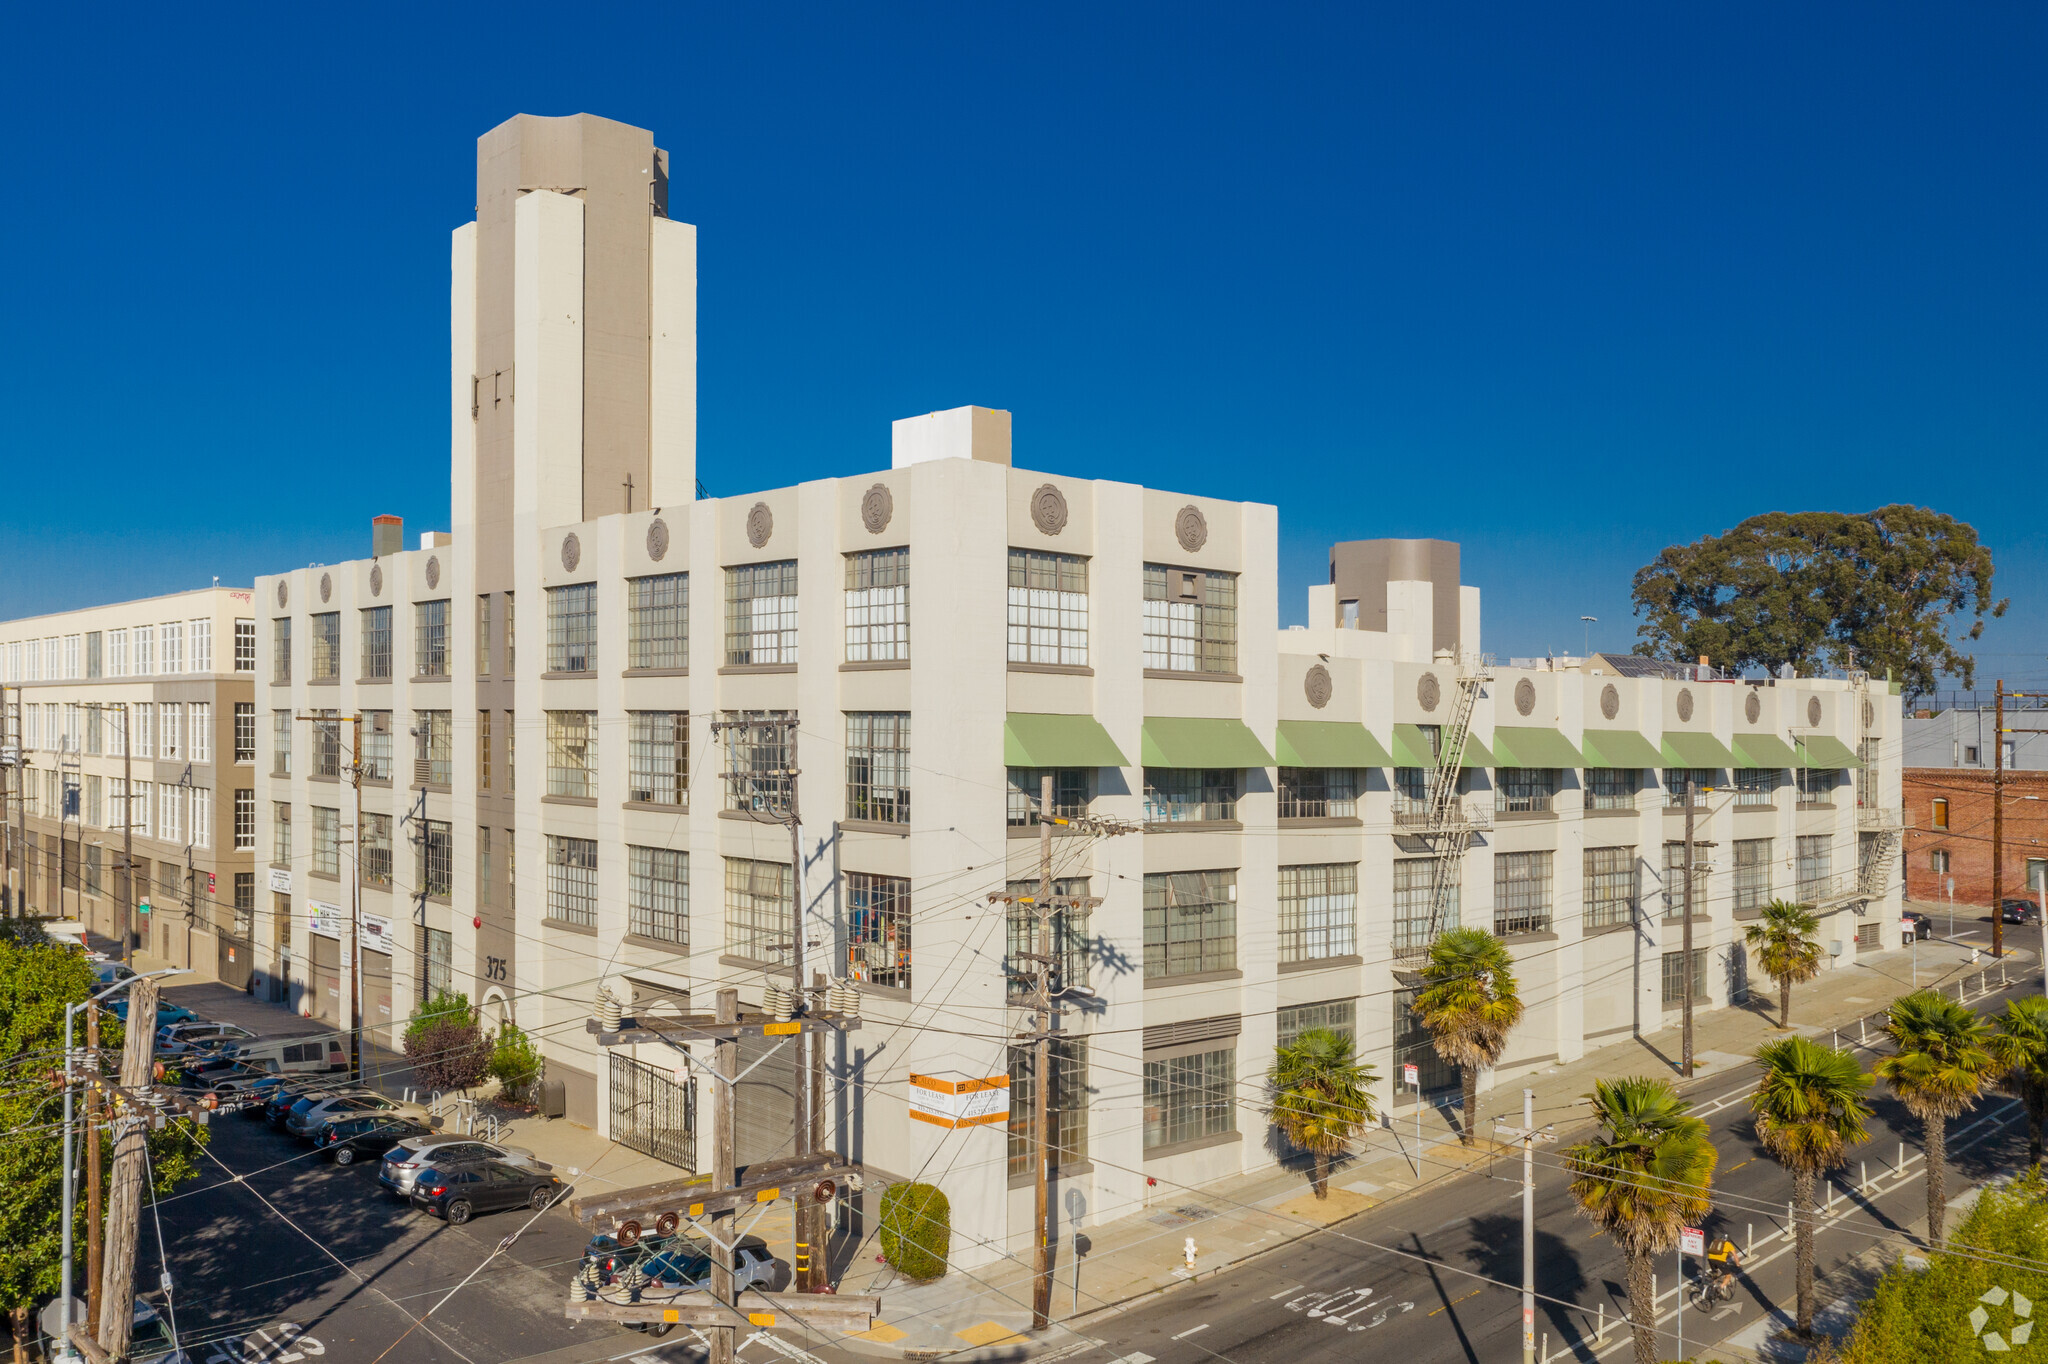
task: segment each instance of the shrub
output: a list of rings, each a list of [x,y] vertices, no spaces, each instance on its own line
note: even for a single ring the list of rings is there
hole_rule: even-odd
[[[542,1059],[528,1035],[514,1023],[506,1021],[495,1036],[487,1073],[498,1080],[506,1097],[515,1102],[523,1101],[526,1091],[542,1074]]]
[[[402,1047],[421,1085],[437,1090],[466,1089],[478,1084],[487,1073],[492,1055],[491,1039],[482,1034],[476,1015],[464,994],[443,992],[427,1003],[408,1024]]]
[[[949,1200],[936,1186],[922,1183],[903,1183],[890,1186],[882,1195],[880,1217],[880,1241],[884,1259],[898,1271],[916,1280],[936,1280],[946,1272],[950,1245]]]
[[[473,1025],[477,1022],[477,1016],[466,995],[460,992],[450,992],[443,990],[421,1005],[408,1023],[404,1039],[408,1046],[416,1035],[444,1020],[467,1023]]]

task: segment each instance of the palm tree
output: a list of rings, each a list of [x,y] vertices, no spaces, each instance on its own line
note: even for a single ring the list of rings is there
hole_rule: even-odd
[[[1471,1145],[1476,1117],[1476,1096],[1480,1070],[1497,1062],[1524,1011],[1512,970],[1513,962],[1506,946],[1491,933],[1479,928],[1453,928],[1432,942],[1422,974],[1424,981],[1411,1009],[1432,1035],[1434,1049],[1445,1062],[1460,1068],[1464,1115],[1460,1127],[1460,1143]]]
[[[1808,906],[1780,899],[1763,906],[1760,920],[1746,929],[1745,942],[1756,951],[1759,969],[1778,983],[1780,994],[1780,1028],[1788,1028],[1792,986],[1814,979],[1819,972],[1821,949],[1817,938],[1818,920]]]
[[[1828,1047],[1803,1037],[1794,1036],[1763,1044],[1755,1055],[1762,1074],[1749,1103],[1761,1144],[1792,1174],[1797,1214],[1795,1221],[1797,1305],[1797,1330],[1802,1337],[1810,1337],[1814,1312],[1814,1210],[1817,1179],[1845,1162],[1847,1148],[1869,1139],[1864,1120],[1872,1111],[1862,1098],[1871,1083],[1850,1051]]]
[[[1642,1076],[1599,1082],[1589,1099],[1601,1126],[1596,1136],[1563,1152],[1574,1203],[1622,1250],[1637,1364],[1657,1364],[1659,1355],[1651,1277],[1653,1258],[1674,1248],[1681,1229],[1708,1211],[1711,1180],[1718,1158],[1704,1121],[1690,1113],[1691,1105],[1664,1081]]]
[[[1923,1122],[1928,1194],[1929,1246],[1941,1246],[1945,1203],[1945,1139],[1947,1122],[1970,1110],[1983,1090],[1998,1082],[2001,1068],[1989,1048],[1990,1031],[1972,1010],[1929,989],[1902,996],[1892,1004],[1884,1030],[1898,1049],[1895,1055],[1881,1059],[1874,1069],[1910,1112]]]
[[[1295,1040],[1278,1048],[1266,1079],[1274,1097],[1267,1114],[1291,1144],[1314,1155],[1313,1193],[1317,1199],[1326,1199],[1332,1158],[1342,1153],[1361,1128],[1377,1120],[1378,1114],[1368,1089],[1378,1081],[1373,1066],[1355,1059],[1353,1040],[1348,1034],[1327,1028],[1315,1028],[1302,1032]]]
[[[2042,1159],[2044,1119],[2048,1119],[2048,997],[2037,995],[2007,1001],[2005,1011],[1992,1020],[1998,1031],[1988,1041],[1995,1058],[2007,1071],[1998,1086],[2021,1100],[2029,1125],[2029,1164],[2039,1165]]]

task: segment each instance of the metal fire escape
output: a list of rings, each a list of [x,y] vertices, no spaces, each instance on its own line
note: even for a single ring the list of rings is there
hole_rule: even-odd
[[[1464,757],[1478,694],[1492,676],[1480,670],[1460,671],[1447,723],[1442,726],[1434,767],[1429,771],[1428,822],[1422,835],[1434,859],[1427,941],[1432,942],[1449,926],[1462,882],[1462,866],[1474,832],[1487,826],[1459,799]]]
[[[1904,825],[1903,811],[1882,806],[1869,742],[1871,726],[1867,722],[1869,674],[1860,670],[1852,673],[1854,713],[1858,724],[1858,757],[1863,763],[1855,781],[1859,863],[1854,871],[1835,878],[1828,892],[1818,898],[1817,907],[1824,910],[1852,906],[1860,916],[1870,902],[1883,900],[1902,844]]]

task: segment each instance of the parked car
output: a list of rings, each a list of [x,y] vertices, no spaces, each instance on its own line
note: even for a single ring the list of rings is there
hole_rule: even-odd
[[[318,1131],[314,1144],[324,1154],[330,1156],[336,1165],[349,1165],[360,1157],[380,1157],[400,1142],[416,1139],[430,1132],[425,1124],[409,1117],[392,1114],[358,1114],[328,1120]]]
[[[360,1088],[344,1082],[317,1080],[308,1081],[302,1078],[280,1087],[265,1104],[264,1117],[273,1126],[284,1126],[294,1107],[301,1104],[310,1105],[341,1093],[358,1092]]]
[[[407,1141],[393,1147],[385,1153],[379,1173],[379,1183],[399,1197],[409,1197],[420,1170],[431,1168],[445,1169],[471,1165],[484,1160],[495,1160],[541,1171],[553,1168],[526,1149],[455,1134],[430,1134],[416,1141]]]
[[[159,1001],[154,1026],[159,1029],[169,1025],[195,1020],[199,1017],[190,1010],[180,1005]],[[129,1011],[129,1001],[125,998],[114,1000],[110,1010],[115,1016],[125,1022]]]
[[[313,1141],[319,1130],[330,1119],[360,1115],[384,1115],[413,1118],[425,1126],[427,1113],[417,1105],[410,1105],[366,1089],[315,1098],[312,1102],[294,1106],[283,1125],[287,1131],[303,1140]]]
[[[269,1061],[285,1073],[346,1072],[349,1068],[348,1050],[339,1036],[308,1038],[283,1038],[261,1039],[236,1044],[233,1055],[248,1062]]]
[[[2041,911],[2039,905],[2032,901],[2023,899],[2004,899],[2002,903],[2000,917],[2003,923],[2024,925],[2041,923]]]
[[[98,960],[95,966],[95,974],[102,988],[132,977],[138,974],[125,964],[109,960]],[[88,953],[89,957],[97,954]]]
[[[1913,925],[1913,930],[1917,939],[1924,940],[1928,939],[1934,930],[1931,918],[1924,913],[1916,911],[1906,911],[1902,917]]]
[[[210,1043],[217,1047],[235,1043],[256,1040],[256,1035],[237,1025],[223,1021],[200,1020],[170,1025],[158,1030],[155,1043],[159,1053],[174,1053],[192,1049],[202,1044]]]
[[[203,1103],[210,1097],[213,1111],[225,1113],[239,1112],[260,1114],[271,1093],[283,1084],[284,1077],[239,1069],[231,1073],[219,1073],[196,1078],[187,1073],[179,1087]]]
[[[515,1165],[499,1160],[488,1160],[468,1167],[446,1169],[430,1168],[419,1173],[410,1195],[412,1206],[442,1217],[455,1226],[467,1223],[474,1214],[519,1207],[541,1209],[550,1205],[563,1189],[559,1179],[550,1172]]]
[[[162,1317],[151,1303],[139,1297],[134,1299],[130,1350],[126,1358],[129,1364],[191,1364],[191,1357],[177,1345]],[[61,1297],[48,1302],[37,1318],[43,1334],[44,1359],[57,1359],[62,1353],[56,1339],[62,1328]],[[73,1322],[85,1321],[86,1305],[83,1300],[73,1297]]]
[[[687,1291],[702,1291],[710,1289],[715,1248],[705,1241],[679,1238],[663,1249],[638,1261],[636,1267],[646,1281],[640,1288],[641,1300],[671,1297]],[[774,1258],[764,1242],[754,1237],[742,1237],[733,1248],[734,1290],[739,1291],[757,1284],[771,1290],[777,1276]]]

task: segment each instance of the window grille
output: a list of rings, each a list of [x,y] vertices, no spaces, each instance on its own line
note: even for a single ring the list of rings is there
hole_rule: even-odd
[[[1354,955],[1357,951],[1357,864],[1351,863],[1282,866],[1278,870],[1278,919],[1279,959],[1282,964]]]
[[[234,761],[238,763],[253,763],[255,759],[256,739],[256,715],[254,703],[236,701],[234,712]]]
[[[1662,1003],[1668,1006],[1674,1006],[1684,1003],[1685,977],[1685,954],[1682,950],[1662,953],[1661,967]],[[1691,982],[1693,999],[1696,1003],[1709,1001],[1707,984],[1708,948],[1695,948],[1692,954]]]
[[[313,874],[333,878],[339,876],[340,860],[339,841],[339,810],[315,805],[312,809],[313,835],[311,869]],[[176,802],[164,802],[172,806]]]
[[[361,642],[361,677],[366,680],[389,679],[392,675],[392,640],[391,607],[366,608],[360,612]]]
[[[628,667],[632,669],[680,669],[688,667],[689,594],[687,573],[634,578],[628,581]]]
[[[1305,1032],[1315,1029],[1328,1030],[1356,1040],[1356,999],[1342,999],[1285,1007],[1278,1010],[1276,1017],[1277,1045],[1284,1048],[1293,1044]]]
[[[1236,870],[1146,874],[1144,886],[1144,968],[1148,979],[1224,971],[1236,968],[1235,935]]]
[[[1086,1040],[1079,1038],[1058,1038],[1047,1044],[1051,1083],[1047,1100],[1046,1152],[1054,1171],[1086,1158],[1089,1101]],[[1014,1177],[1033,1173],[1037,1148],[1035,1138],[1035,1050],[1030,1045],[1010,1047],[1009,1061],[1008,1173]]]
[[[628,933],[683,947],[688,947],[689,894],[688,853],[676,850],[629,846]]]
[[[1551,890],[1552,852],[1500,853],[1495,855],[1495,933],[1503,937],[1513,934],[1546,932],[1550,929],[1552,898]]]
[[[1430,941],[1434,858],[1396,859],[1393,865],[1393,950],[1396,957],[1411,957],[1426,952]],[[1453,886],[1442,928],[1457,927],[1460,922],[1460,889]]]
[[[440,678],[449,676],[449,600],[441,600],[415,603],[415,645],[414,676]]]
[[[911,925],[910,882],[904,878],[848,872],[848,974],[852,979],[879,986],[909,990],[911,982]]]
[[[597,720],[595,711],[547,711],[548,769],[548,795],[591,799],[596,796]]]
[[[444,710],[415,711],[415,784],[446,787],[452,784],[452,712]]]
[[[1774,802],[1775,792],[1778,781],[1778,771],[1770,769],[1736,769],[1734,773],[1735,805],[1739,807],[1770,807]]]
[[[853,553],[846,556],[845,614],[846,618],[846,657],[849,662],[907,661],[909,657],[907,596],[909,551],[906,547]]]
[[[798,644],[798,574],[795,560],[733,567],[727,570],[726,664],[730,666],[796,664]]]
[[[1017,663],[1085,666],[1088,662],[1088,561],[1083,557],[1012,548],[1008,558],[1008,662]]]
[[[846,817],[850,819],[903,824],[910,820],[910,716],[903,712],[853,712],[847,714],[847,768]]]
[[[238,673],[254,673],[256,669],[256,624],[254,620],[237,619],[235,623],[234,671]]]
[[[291,648],[292,620],[288,617],[280,617],[273,620],[273,683],[289,683],[291,679]],[[167,648],[165,671],[169,672]]]
[[[1684,912],[1684,883],[1685,843],[1679,841],[1664,843],[1663,896],[1665,916],[1681,916]],[[1694,846],[1693,912],[1695,916],[1707,913],[1709,880],[1709,850]]]
[[[1149,1150],[1235,1131],[1235,1047],[1142,1063],[1145,1111],[1143,1145]]]
[[[638,711],[629,713],[629,799],[636,802],[681,807],[687,805],[689,740],[688,711]]]
[[[311,616],[309,676],[311,681],[338,680],[340,673],[341,630],[339,613],[322,613]]]
[[[786,863],[727,857],[725,865],[726,951],[745,960],[772,964],[787,961],[792,924],[791,867]]]
[[[594,840],[550,835],[547,839],[547,914],[550,919],[593,928],[596,923],[597,888],[597,845]]]
[[[1734,840],[1732,847],[1733,859],[1733,905],[1738,912],[1759,910],[1772,899],[1771,882],[1772,839]]]
[[[1801,902],[1811,904],[1827,893],[1831,876],[1831,850],[1829,837],[1825,835],[1798,836],[1796,846],[1798,895]]]
[[[1358,815],[1359,772],[1354,768],[1278,768],[1278,815],[1279,819],[1354,818]]]
[[[1011,827],[1035,826],[1038,822],[1037,808],[1042,792],[1042,778],[1045,768],[1007,768],[1006,824]],[[1087,815],[1093,772],[1091,768],[1054,769],[1054,818],[1077,818]]]
[[[391,711],[365,711],[361,731],[363,777],[367,780],[388,782],[392,780],[393,754],[393,743]]]
[[[1604,928],[1633,922],[1638,890],[1638,870],[1635,847],[1588,847],[1583,851],[1584,899],[1584,926],[1588,929]]]
[[[360,856],[363,883],[374,886],[389,887],[392,883],[393,863],[392,824],[390,815],[365,812],[363,816]]]
[[[256,843],[256,797],[253,789],[236,789],[234,795],[234,849],[238,852],[254,851]]]
[[[1143,644],[1145,667],[1152,670],[1230,674],[1236,672],[1236,574],[1144,565]]]
[[[1689,790],[1694,808],[1706,808],[1708,801],[1707,787],[1713,784],[1716,774],[1715,769],[1665,769],[1666,805],[1672,808],[1684,808]]]
[[[1559,769],[1546,769],[1502,767],[1495,770],[1495,810],[1499,813],[1538,813],[1551,811],[1559,782]]]
[[[1148,768],[1144,769],[1144,820],[1151,824],[1235,820],[1240,772],[1235,769]]]
[[[596,669],[597,619],[596,584],[584,583],[546,589],[547,623],[547,669],[551,672],[588,672]]]

